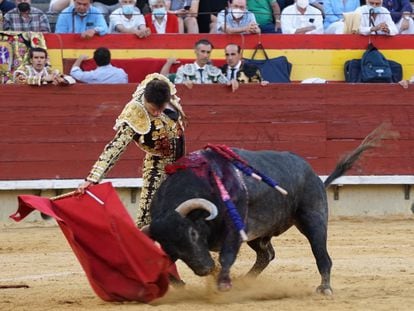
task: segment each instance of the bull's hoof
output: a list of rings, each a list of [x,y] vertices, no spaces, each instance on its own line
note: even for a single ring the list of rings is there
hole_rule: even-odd
[[[320,294],[322,294],[326,296],[332,296],[333,294],[332,288],[329,286],[325,286],[321,285],[317,287],[316,292]]]
[[[222,281],[218,283],[218,290],[222,292],[229,291],[231,290],[232,286],[232,285],[231,281]]]

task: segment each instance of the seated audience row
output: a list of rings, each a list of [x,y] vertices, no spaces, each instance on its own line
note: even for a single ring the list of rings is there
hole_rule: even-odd
[[[226,62],[221,68],[214,66],[211,62],[210,57],[213,47],[211,43],[205,39],[201,39],[195,43],[194,50],[196,58],[194,62],[182,65],[178,69],[176,75],[170,72],[172,64],[179,63],[173,58],[169,58],[161,70],[160,73],[168,77],[172,82],[179,84],[184,84],[191,89],[194,84],[226,84],[231,87],[233,91],[237,90],[240,84],[247,83],[259,83],[264,86],[270,82],[263,80],[259,69],[256,65],[245,63],[242,57],[241,47],[233,43],[228,44],[225,48],[225,56]],[[50,84],[59,85],[64,85],[73,84],[77,81],[90,84],[119,84],[128,83],[128,76],[124,70],[116,67],[111,64],[111,54],[108,48],[102,47],[95,50],[93,56],[97,68],[89,71],[84,71],[81,67],[82,62],[89,57],[82,54],[73,64],[70,72],[71,76],[64,75],[48,66],[48,55],[46,50],[39,47],[29,49],[29,64],[23,64],[14,72],[12,82],[19,84],[37,85],[38,86]],[[409,84],[414,82],[414,76],[409,80],[402,80],[398,83],[404,88],[408,88]]]
[[[325,0],[322,5],[316,0],[265,0],[261,1],[251,0],[230,0],[227,8],[220,11],[216,18],[211,17],[214,21],[211,27],[216,27],[210,32],[251,34],[264,33],[304,34],[332,34],[355,33],[366,35],[373,34],[385,35],[414,34],[414,23],[412,17],[412,7],[409,0],[396,0],[383,2],[383,0],[366,0],[366,4],[361,6],[359,0]],[[201,0],[148,0],[148,8],[151,13],[144,16],[137,6],[137,0],[97,0],[92,4],[92,0],[74,0],[71,4],[60,12],[56,25],[55,33],[81,33],[83,37],[89,38],[95,35],[103,35],[109,33],[133,33],[142,38],[146,37],[153,33],[199,33],[199,27],[197,21]],[[9,0],[0,0],[3,7],[12,9],[4,15],[3,30],[51,32],[47,15],[40,10],[31,6],[31,0],[15,0],[17,8],[11,8]],[[56,0],[52,3],[56,6],[59,2],[68,0]]]
[[[226,64],[222,67],[217,67],[211,64],[210,56],[213,48],[212,43],[205,39],[201,39],[194,44],[194,51],[196,58],[194,62],[183,65],[179,67],[175,75],[170,72],[173,61],[168,60],[161,70],[161,74],[168,76],[176,84],[182,83],[191,88],[193,84],[208,84],[217,83],[226,84],[232,87],[233,91],[237,89],[240,83],[260,83],[265,86],[268,82],[263,81],[259,70],[255,65],[249,64],[245,64],[242,59],[242,54],[241,47],[233,43],[226,45],[225,50]],[[81,68],[83,61],[89,58],[87,55],[80,55],[73,64],[70,71],[71,79],[48,66],[48,54],[46,50],[39,47],[29,49],[29,63],[21,65],[13,74],[13,82],[19,84],[40,85],[51,84],[58,85],[71,84],[77,81],[90,84],[111,84],[128,83],[128,74],[121,68],[117,68],[111,64],[111,54],[109,49],[105,47],[98,48],[94,51],[93,58],[96,65],[96,69],[90,70],[85,70]]]

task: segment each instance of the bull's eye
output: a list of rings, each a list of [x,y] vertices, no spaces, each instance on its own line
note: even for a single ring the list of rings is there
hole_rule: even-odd
[[[197,231],[198,230],[194,230],[196,229],[190,227],[189,230],[189,235],[190,239],[192,242],[196,242],[198,239],[199,235]]]

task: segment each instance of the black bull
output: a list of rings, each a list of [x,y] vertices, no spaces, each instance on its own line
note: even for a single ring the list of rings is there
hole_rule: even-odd
[[[228,160],[211,150],[198,151],[207,161],[211,170],[221,177],[239,213],[244,220],[248,237],[248,244],[256,253],[256,261],[248,273],[249,276],[255,276],[262,272],[275,257],[275,252],[271,243],[271,237],[280,235],[294,225],[309,240],[321,278],[321,282],[316,291],[326,294],[331,294],[330,277],[332,263],[327,250],[327,233],[328,211],[326,192],[325,188],[334,180],[345,173],[365,150],[374,146],[373,140],[363,143],[348,156],[340,161],[324,184],[305,160],[298,156],[289,152],[233,150],[255,168],[279,183],[279,185],[288,191],[288,195],[284,196],[273,188],[250,177],[242,176]],[[229,216],[215,183],[209,174],[206,179],[195,173],[193,168],[186,168],[168,176],[155,195],[151,208],[152,221],[149,228],[151,237],[159,242],[173,260],[181,259],[199,276],[209,275],[214,270],[215,265],[209,251],[218,251],[221,268],[217,281],[219,289],[224,290],[231,288],[230,268],[235,261],[242,242],[239,234]],[[217,207],[218,213],[214,219],[205,219]]]

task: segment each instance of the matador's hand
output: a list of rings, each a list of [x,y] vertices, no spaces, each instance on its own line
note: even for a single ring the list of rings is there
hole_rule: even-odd
[[[85,182],[79,185],[76,191],[76,193],[81,194],[85,193],[85,190],[93,183],[89,181],[85,181]]]

